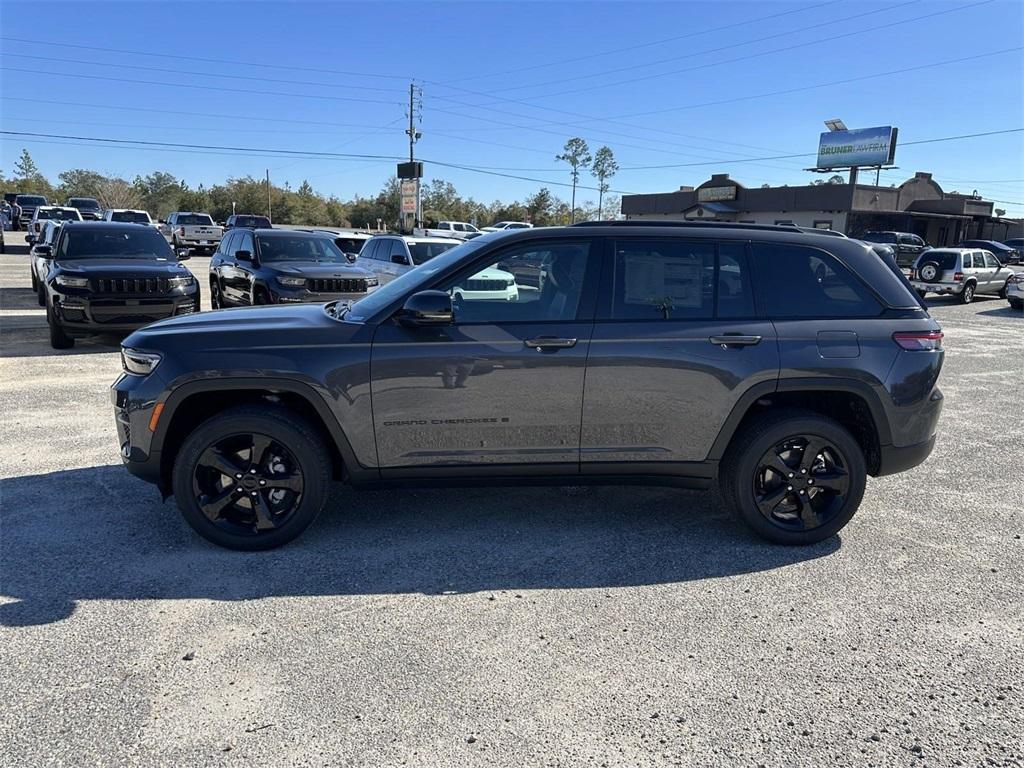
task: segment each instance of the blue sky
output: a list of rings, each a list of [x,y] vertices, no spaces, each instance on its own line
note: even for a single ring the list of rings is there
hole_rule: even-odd
[[[612,148],[621,167],[611,186],[621,192],[668,191],[724,171],[745,184],[801,184],[820,177],[804,172],[814,157],[757,159],[814,152],[824,118],[841,117],[849,127],[899,126],[898,169],[882,173],[884,183],[899,182],[919,170],[931,171],[946,190],[980,191],[1013,215],[1024,216],[1024,132],[914,146],[912,141],[1024,127],[1024,4],[1015,0],[843,2],[487,3],[176,3],[142,2],[31,3],[0,2],[0,126],[2,130],[223,146],[395,156],[406,154],[405,116],[410,78],[422,89],[422,134],[416,154],[427,160],[427,177],[451,180],[462,193],[484,200],[523,198],[545,183],[566,198],[567,168],[552,159],[571,135]],[[373,194],[394,171],[394,160],[297,159],[278,156],[91,146],[21,137],[0,142],[0,168],[8,172],[24,146],[50,178],[66,168],[85,167],[128,177],[163,169],[195,185],[269,170],[276,183],[309,181],[319,191],[340,195]],[[430,160],[489,170],[490,174],[437,166]],[[531,177],[544,182],[519,180],[493,174]]]

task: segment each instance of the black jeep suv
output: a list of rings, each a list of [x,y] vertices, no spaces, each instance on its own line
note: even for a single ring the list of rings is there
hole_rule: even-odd
[[[122,350],[124,370],[111,391],[124,464],[175,497],[185,518],[201,535],[228,548],[265,549],[285,543],[305,529],[321,510],[332,478],[357,486],[433,482],[512,484],[651,482],[707,489],[718,483],[728,503],[756,532],[775,542],[804,545],[832,536],[850,520],[862,499],[867,477],[899,472],[921,463],[931,452],[943,397],[935,385],[943,362],[942,331],[902,280],[864,245],[852,240],[806,234],[792,227],[606,222],[488,234],[447,251],[353,304],[297,305],[226,311],[158,322],[127,337]],[[480,273],[510,275],[516,286],[478,286]]]
[[[34,255],[40,262],[40,298],[46,309],[51,345],[58,350],[73,347],[75,338],[93,334],[131,331],[156,320],[200,311],[199,283],[178,260],[162,235],[153,227],[133,223],[65,222],[54,244],[35,247]]]
[[[325,302],[338,299],[360,299],[377,288],[378,278],[366,270],[352,266],[348,258],[327,234],[283,229],[236,229],[226,232],[211,259],[209,275],[212,305],[214,309],[235,306],[307,302]]]

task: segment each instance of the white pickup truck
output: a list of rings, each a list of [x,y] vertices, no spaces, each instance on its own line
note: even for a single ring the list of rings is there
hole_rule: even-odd
[[[221,241],[223,228],[215,224],[209,214],[198,212],[171,212],[159,226],[160,231],[172,246],[176,252],[183,250],[213,253]]]
[[[424,228],[418,228],[414,230],[413,235],[419,237],[444,237],[462,239],[471,239],[481,234],[481,231],[471,223],[452,221],[438,221],[436,227]]]

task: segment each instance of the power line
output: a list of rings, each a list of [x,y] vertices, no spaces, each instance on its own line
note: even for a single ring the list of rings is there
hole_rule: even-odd
[[[0,136],[23,137],[34,139],[58,139],[70,142],[95,142],[107,146],[130,149],[207,150],[226,152],[250,153],[250,156],[291,157],[301,157],[305,159],[374,160],[398,161],[405,158],[398,156],[343,153],[296,150],[240,147],[122,139],[1,130]],[[523,176],[489,170],[482,168],[432,159],[422,158],[423,162],[439,166],[506,178],[523,180],[554,186],[572,187],[569,183]],[[597,187],[577,185],[577,188],[598,191]],[[619,194],[634,194],[621,190],[607,190]],[[96,144],[83,144],[88,147]]]
[[[501,71],[448,80],[443,84],[502,76],[587,60],[669,43],[770,20],[798,13],[805,13],[810,10],[835,4],[840,0],[830,0],[812,5],[805,5],[793,10],[786,11],[704,30],[615,49],[610,49],[577,57]]]
[[[146,56],[211,63],[235,65],[295,71],[300,71],[347,76],[400,80],[405,81],[410,78],[406,75],[397,75],[316,68],[277,64],[268,64],[264,62],[252,62],[157,53],[152,51],[141,51],[39,40],[5,36],[0,36],[0,40],[11,42],[25,43],[34,46],[44,45],[54,47],[72,48],[130,55]]]
[[[59,120],[48,118],[26,117],[4,115],[5,120],[35,123],[77,125],[103,127],[130,128],[146,130],[195,131],[243,133],[268,134],[309,135],[339,135],[339,131],[318,130],[310,131],[297,130],[293,128],[245,128],[233,126],[229,128],[197,125],[170,125],[132,124],[74,120]],[[376,129],[380,126],[359,125],[362,131],[355,133],[356,137],[366,136],[366,129]]]
[[[722,100],[684,105],[662,109],[613,116],[608,119],[643,117],[671,112],[726,104],[793,93],[900,74],[953,64],[961,63],[1024,50],[1024,45],[955,59],[951,59],[844,79],[769,92],[736,97]]]
[[[714,48],[706,49],[644,63],[635,64],[553,80],[495,89],[500,92],[529,89],[595,78],[645,68],[748,46],[868,16],[878,16],[878,10],[873,10],[827,20],[803,27],[789,28],[781,32]],[[820,38],[793,47],[824,43],[832,40],[872,31],[928,17],[922,16],[894,22],[878,27],[852,31],[838,37]],[[712,62],[705,66],[714,66],[777,52],[773,50],[756,53],[739,59]],[[923,0],[908,0],[889,7],[887,11],[919,3]],[[651,74],[637,79],[646,79],[664,76],[687,70],[677,70],[668,72]],[[549,94],[538,94],[542,98],[546,96],[591,89],[588,87]],[[618,82],[604,83],[598,86],[602,88],[619,84]],[[948,13],[961,8],[954,8],[940,13]],[[635,82],[634,79],[621,82]],[[983,4],[994,0],[984,0]]]
[[[77,78],[166,87],[198,89],[202,90],[233,93],[255,94],[263,97],[268,96],[280,96],[304,99],[313,99],[387,105],[394,106],[397,102],[381,100],[311,94],[300,94],[279,92],[263,90],[245,89],[223,86],[207,86],[196,84],[172,83],[157,81],[152,81],[62,72],[51,72],[32,69],[0,66],[0,70],[5,71],[27,73],[36,76],[51,76],[63,78]]]
[[[902,141],[898,143],[900,147],[934,143],[1012,133],[1024,132],[1024,127],[1008,129],[927,139],[912,141]],[[712,165],[720,165],[738,162],[733,160],[722,160],[693,163],[641,166],[621,167],[620,171],[654,170]],[[816,157],[816,153],[798,153],[800,154],[781,155],[756,159],[763,160],[790,159]]]
[[[137,65],[132,63],[131,69],[172,74],[232,79],[268,83],[277,83],[318,87],[337,88],[342,87],[335,83],[270,78],[263,76],[254,76],[236,75],[212,72],[203,72]],[[30,59],[50,62],[80,64],[106,67],[123,68],[124,64],[55,57],[47,57],[29,54],[8,53],[4,56]],[[402,92],[394,88],[385,88],[347,84],[343,87],[358,90],[397,94]]]

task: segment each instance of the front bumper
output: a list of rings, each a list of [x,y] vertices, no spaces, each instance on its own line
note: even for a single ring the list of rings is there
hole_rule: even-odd
[[[942,282],[930,283],[916,280],[910,282],[916,290],[930,293],[952,295],[958,295],[963,291],[964,283],[940,283]]]
[[[200,296],[197,290],[192,293],[132,298],[108,296],[84,296],[73,294],[58,294],[54,296],[53,307],[65,332],[71,336],[126,332],[136,330],[153,322],[171,317],[197,313],[200,308]]]
[[[130,473],[146,481],[162,486],[160,452],[154,449],[153,433],[150,429],[155,408],[163,394],[164,386],[162,380],[154,374],[144,377],[122,373],[110,388],[111,403],[114,407],[116,428],[122,462]],[[168,489],[161,488],[166,493]]]

